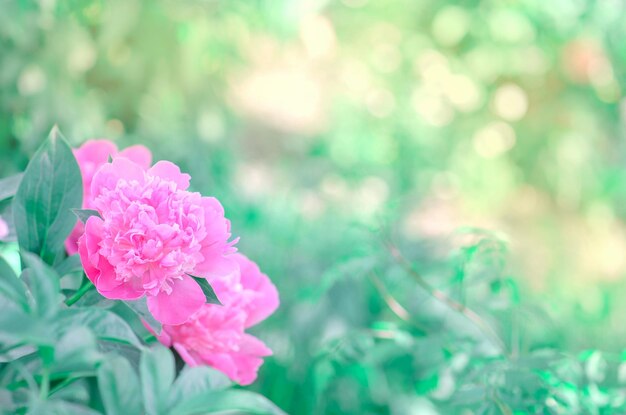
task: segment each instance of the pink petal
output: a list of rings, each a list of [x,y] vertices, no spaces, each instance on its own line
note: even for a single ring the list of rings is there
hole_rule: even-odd
[[[191,315],[201,308],[206,301],[205,296],[200,286],[191,278],[185,275],[179,280],[174,281],[170,295],[163,291],[155,296],[149,296],[147,300],[149,310],[155,318],[157,320],[164,324],[171,325],[176,325],[181,324],[187,321]]]
[[[278,307],[280,302],[277,289],[267,276],[261,272],[257,264],[250,260],[242,254],[234,254],[232,257],[238,262],[240,269],[240,281],[244,290],[248,290],[254,293],[253,297],[248,301],[243,304],[243,308],[247,315],[245,326],[247,328],[256,324],[263,320],[273,313]]]
[[[89,140],[82,145],[78,149],[74,150],[74,154],[79,164],[79,166],[86,162],[96,164],[108,163],[108,157],[117,153],[117,146],[111,141],[103,139],[97,140]]]
[[[5,238],[9,233],[9,228],[6,222],[0,217],[0,239]]]
[[[146,292],[141,287],[133,286],[132,282],[138,283],[137,281],[125,282],[118,280],[116,272],[113,266],[109,263],[107,259],[101,256],[98,266],[100,270],[100,274],[95,283],[97,290],[105,297],[110,299],[131,300],[135,300],[141,297]]]
[[[116,278],[116,274],[114,269],[106,258],[102,257],[99,252],[103,220],[93,215],[86,221],[84,234],[79,240],[78,244],[80,259],[87,276],[99,292],[106,298],[115,299],[132,300],[141,297],[145,292],[132,286],[128,283],[123,283]]]
[[[217,369],[227,375],[231,379],[235,381],[239,381],[237,362],[236,364],[234,354],[225,352],[226,353],[208,353],[203,356],[204,360],[211,366]]]
[[[199,365],[200,363],[199,361],[195,359],[185,346],[179,343],[174,343],[174,347],[181,357],[188,365],[193,367]]]
[[[110,299],[131,300],[136,300],[144,295],[145,291],[138,289],[127,283],[123,283],[111,289],[106,291],[97,287],[99,292],[105,297]]]
[[[149,174],[173,181],[177,184],[179,190],[185,190],[189,187],[190,175],[182,173],[181,172],[178,166],[168,161],[159,161],[152,167],[148,170]]]
[[[244,334],[243,337],[239,352],[232,355],[232,359],[237,368],[237,376],[233,379],[242,385],[248,385],[254,382],[257,377],[258,370],[264,361],[261,357],[268,356],[272,354],[271,350],[261,341],[257,338],[248,334]]]
[[[225,278],[233,275],[239,273],[239,267],[236,261],[230,256],[218,256],[214,257],[206,257],[202,263],[196,265],[194,272],[196,273],[198,277],[203,277],[208,279],[217,278]]]
[[[79,221],[77,221],[75,226],[65,242],[65,247],[68,255],[72,255],[78,253],[78,243],[77,245],[78,240],[82,235],[84,231],[84,225]]]
[[[91,185],[91,190],[92,198],[97,198],[102,189],[114,189],[121,178],[128,181],[132,180],[143,181],[144,179],[144,169],[139,165],[123,157],[117,157],[119,158],[114,158],[112,163],[103,164],[94,175]]]
[[[118,153],[119,156],[127,158],[134,162],[138,164],[145,169],[147,169],[150,167],[152,160],[152,156],[150,151],[145,146],[139,145],[134,145],[127,148]]]
[[[270,356],[273,354],[271,349],[270,349],[259,339],[249,334],[244,333],[241,347],[240,352],[245,354],[259,356],[259,357]]]
[[[82,237],[78,241],[78,250],[81,261],[86,274],[90,281],[95,284],[100,275],[100,271],[97,267],[99,260],[99,256],[98,252],[99,248],[100,236],[102,229],[102,219],[92,216],[87,221],[85,225],[85,231]]]

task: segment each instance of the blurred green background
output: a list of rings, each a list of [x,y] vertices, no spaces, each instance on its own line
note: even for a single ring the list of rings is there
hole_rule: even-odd
[[[29,157],[56,122],[74,146],[90,138],[110,138],[121,147],[137,142],[149,146],[157,159],[171,159],[192,175],[194,189],[222,200],[242,252],[257,261],[280,289],[282,305],[276,314],[255,330],[276,352],[265,364],[254,387],[290,413],[439,413],[455,413],[445,406],[451,396],[457,396],[475,358],[493,355],[463,319],[435,300],[391,258],[389,240],[399,247],[427,282],[474,309],[492,325],[513,358],[547,347],[574,355],[592,348],[619,355],[626,339],[626,281],[626,159],[624,90],[626,78],[626,3],[619,0],[467,0],[463,1],[285,0],[112,0],[22,1],[0,0],[0,177],[23,170]],[[493,398],[494,412],[502,408],[502,399]]]

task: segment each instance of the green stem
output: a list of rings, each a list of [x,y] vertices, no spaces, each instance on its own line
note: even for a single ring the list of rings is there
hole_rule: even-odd
[[[49,396],[51,396],[60,390],[69,385],[75,382],[80,379],[82,378],[78,377],[68,377],[59,383],[54,387],[50,390]]]
[[[95,286],[90,282],[88,282],[80,288],[77,292],[65,301],[65,302],[67,306],[71,306],[75,303],[86,293],[91,290]]]
[[[40,396],[42,400],[48,399],[47,398],[49,393],[50,385],[49,372],[48,368],[44,368],[42,373],[42,377],[40,389]]]

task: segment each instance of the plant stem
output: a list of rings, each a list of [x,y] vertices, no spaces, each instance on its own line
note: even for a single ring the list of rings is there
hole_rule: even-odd
[[[42,372],[42,376],[40,388],[40,398],[43,400],[47,399],[49,392],[50,387],[49,370],[48,368],[44,368]]]
[[[410,314],[388,291],[384,284],[375,273],[370,274],[370,279],[389,308],[398,318],[410,324],[420,332],[420,334],[424,334],[428,331],[425,327],[412,319]]]
[[[469,320],[477,327],[501,350],[503,354],[507,354],[506,346],[502,340],[489,324],[484,321],[477,313],[460,303],[450,297],[442,291],[430,285],[418,272],[414,270],[412,264],[405,258],[397,247],[389,240],[385,242],[391,254],[394,258],[409,274],[413,276],[418,285],[428,292],[431,296],[447,305],[449,307],[465,316]]]
[[[65,301],[65,302],[67,306],[71,306],[75,303],[86,293],[91,290],[95,286],[90,282],[88,282],[82,286],[77,292]]]

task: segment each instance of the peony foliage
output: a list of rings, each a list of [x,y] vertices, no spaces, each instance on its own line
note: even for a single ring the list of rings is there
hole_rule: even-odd
[[[24,174],[0,181],[0,196],[11,202],[12,217],[2,219],[2,240],[14,229],[19,247],[18,257],[0,257],[0,413],[82,414],[186,414],[236,412],[279,415],[283,411],[261,395],[234,386],[253,382],[264,359],[272,351],[259,339],[245,332],[247,328],[262,321],[278,307],[278,293],[268,277],[248,258],[237,252],[230,238],[230,225],[218,200],[188,190],[190,178],[170,162],[160,161],[151,166],[151,153],[141,146],[120,151],[111,143],[101,140],[89,142],[73,151],[56,127],[32,158]]]

